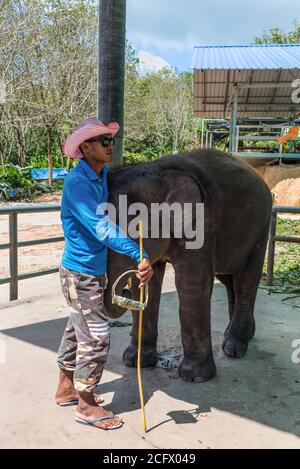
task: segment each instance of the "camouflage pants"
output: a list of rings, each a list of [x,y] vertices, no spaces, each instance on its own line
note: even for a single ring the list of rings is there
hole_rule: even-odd
[[[92,392],[99,382],[106,362],[110,344],[110,339],[109,324],[107,318],[103,313],[103,294],[107,283],[107,279],[106,275],[95,276],[73,271],[60,266],[59,272],[62,290],[68,305],[70,314],[69,318],[58,353],[58,367],[63,370],[74,371],[74,386],[80,392]]]

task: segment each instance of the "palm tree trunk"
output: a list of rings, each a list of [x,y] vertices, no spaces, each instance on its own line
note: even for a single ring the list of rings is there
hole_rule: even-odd
[[[121,162],[123,157],[123,139],[124,117],[124,87],[125,65],[125,43],[126,21],[126,0],[99,0],[99,50],[98,73],[98,106],[97,113],[100,120],[105,123],[115,121],[120,124],[120,129],[116,137],[116,142],[114,154],[114,158]]]

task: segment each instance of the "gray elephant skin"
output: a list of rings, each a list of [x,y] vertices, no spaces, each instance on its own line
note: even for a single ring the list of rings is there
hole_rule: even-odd
[[[228,297],[229,323],[224,333],[223,350],[230,357],[241,357],[246,353],[248,345],[255,332],[254,308],[266,250],[272,207],[271,192],[260,175],[248,165],[225,153],[212,149],[197,150],[166,156],[149,163],[126,166],[113,169],[109,175],[110,202],[114,204],[118,213],[119,195],[127,195],[128,203],[143,202],[148,208],[151,217],[150,203],[181,203],[204,204],[204,242],[200,249],[186,249],[186,239],[173,236],[153,238],[144,236],[144,247],[149,254],[154,273],[149,285],[149,301],[143,315],[142,367],[156,366],[157,358],[158,318],[162,283],[167,261],[173,265],[175,272],[175,282],[179,303],[183,359],[179,367],[179,375],[184,381],[203,382],[215,377],[216,369],[212,352],[211,331],[211,296],[215,277],[225,285]],[[108,259],[108,284],[104,301],[106,313],[110,318],[117,318],[124,314],[124,309],[112,303],[112,285],[118,276],[127,270],[137,268],[136,263],[126,256],[110,251]],[[137,365],[137,337],[138,313],[134,312],[131,341],[123,356],[124,363],[131,368]],[[136,279],[132,281],[131,294],[139,300],[139,291]],[[117,293],[122,294],[127,279],[119,287]]]

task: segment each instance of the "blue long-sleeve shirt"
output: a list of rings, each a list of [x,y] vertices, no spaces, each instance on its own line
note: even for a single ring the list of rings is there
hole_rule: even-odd
[[[108,193],[107,177],[108,167],[104,164],[100,177],[96,173],[88,164],[85,159],[81,159],[76,167],[65,178],[62,197],[61,212],[61,217],[65,240],[65,247],[62,259],[62,266],[71,270],[92,275],[100,275],[106,273],[108,248],[130,257],[140,263],[140,255],[139,246],[130,238],[109,218],[105,212],[97,210],[98,205],[108,201]],[[143,250],[143,257],[149,258],[148,254]]]

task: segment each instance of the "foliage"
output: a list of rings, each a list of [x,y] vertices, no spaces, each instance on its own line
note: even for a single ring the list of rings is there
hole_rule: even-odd
[[[134,74],[131,65],[127,74],[125,104],[126,119],[125,132],[125,150],[128,152],[141,153],[152,157],[185,149],[191,142],[197,139],[197,131],[196,122],[193,117],[192,105],[193,95],[193,77],[191,73],[178,73],[166,68],[158,72],[147,73],[142,75]]]
[[[125,165],[141,163],[146,163],[155,159],[155,155],[148,155],[144,153],[138,153],[130,152],[126,152],[124,155],[124,163]]]
[[[31,157],[44,157],[49,168],[55,165],[64,166],[61,148],[66,136],[79,120],[94,113],[97,85],[97,7],[95,1],[71,0],[14,0],[14,2],[2,2],[0,18],[1,33],[0,38],[0,70],[4,72],[0,78],[5,85],[5,99],[0,100],[0,154],[2,165],[9,162],[24,166],[30,162]]]
[[[80,120],[95,113],[97,85],[97,53],[98,3],[94,0],[15,0],[1,4],[0,24],[2,33],[0,37],[0,70],[5,70],[5,75],[1,77],[7,86],[5,100],[0,102],[0,156],[2,165],[11,164],[22,166],[41,167],[64,167],[67,161],[62,155],[62,146],[66,137]],[[197,143],[197,130],[192,110],[193,88],[193,73],[178,73],[167,68],[158,72],[142,73],[136,53],[131,44],[126,44],[125,91],[125,161],[130,162],[150,160],[163,154],[178,151]]]
[[[32,182],[28,176],[27,168],[23,169],[17,166],[8,165],[4,168],[0,168],[0,183],[4,183],[8,185],[9,188],[15,188],[28,187],[32,185]]]
[[[300,43],[300,25],[297,19],[294,19],[292,25],[293,23],[293,29],[288,32],[284,32],[280,27],[276,26],[272,27],[268,31],[264,30],[262,37],[255,37],[255,44],[296,44]]]
[[[300,285],[300,244],[276,242],[275,252],[274,273],[274,284],[286,287],[289,286],[291,287]],[[292,236],[292,235],[300,237],[300,219],[287,219],[277,216],[277,227],[276,234],[279,235]],[[266,278],[267,258],[265,260],[263,275],[263,278]]]

